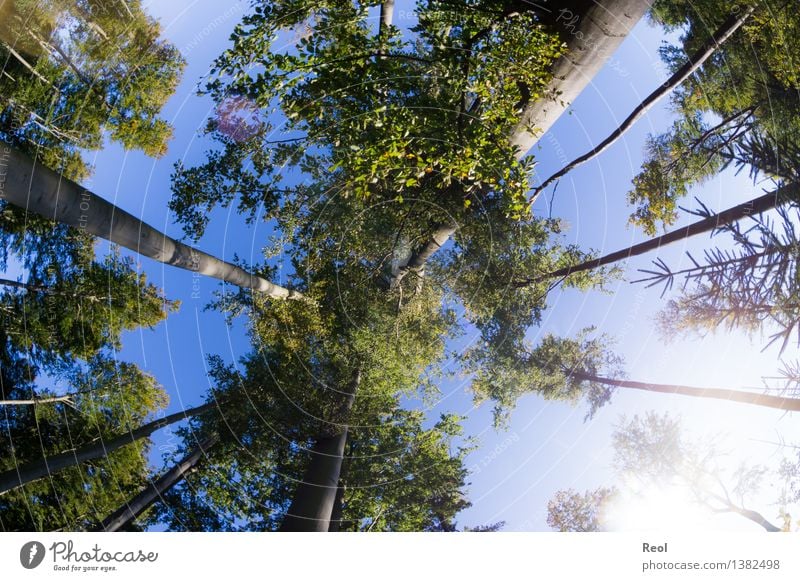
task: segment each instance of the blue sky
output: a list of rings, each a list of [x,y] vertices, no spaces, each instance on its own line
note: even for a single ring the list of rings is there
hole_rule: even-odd
[[[611,481],[609,435],[621,412],[631,415],[655,408],[681,414],[696,433],[736,431],[733,447],[758,458],[771,451],[752,439],[774,440],[776,430],[790,439],[798,435],[787,417],[773,411],[641,393],[620,393],[592,422],[584,423],[585,410],[528,396],[522,399],[506,432],[492,429],[490,406],[474,409],[466,380],[443,383],[441,399],[429,410],[432,418],[445,411],[466,414],[465,431],[480,438],[480,447],[466,462],[474,469],[468,494],[474,505],[460,516],[459,523],[471,526],[506,520],[506,530],[545,530],[545,502],[560,488],[586,489]],[[151,2],[147,9],[161,21],[165,36],[181,49],[188,63],[183,81],[163,113],[176,129],[168,153],[157,161],[110,144],[94,156],[95,173],[88,185],[93,191],[174,236],[182,235],[168,213],[169,179],[174,161],[183,160],[190,165],[201,161],[206,144],[198,133],[213,108],[209,99],[195,95],[196,84],[205,75],[213,58],[226,47],[229,33],[247,9],[247,2],[221,4],[212,0]],[[616,349],[625,356],[630,378],[713,387],[757,386],[761,375],[775,375],[777,351],[760,352],[762,341],[752,343],[739,335],[720,333],[703,340],[682,340],[666,346],[656,334],[652,317],[662,303],[658,291],[622,281],[613,285],[609,294],[554,291],[541,328],[531,331],[533,341],[539,332],[572,335],[589,324],[616,338]],[[233,362],[250,348],[241,325],[229,328],[220,314],[203,310],[219,283],[142,259],[140,268],[172,299],[182,300],[181,310],[155,329],[126,334],[120,358],[135,361],[158,378],[171,396],[170,411],[198,403],[209,386],[205,365],[206,354],[217,354]],[[602,139],[646,95],[666,77],[657,52],[664,33],[641,22],[611,61],[534,150],[542,178]],[[641,160],[646,133],[666,128],[670,118],[662,102],[606,153],[561,179],[551,212],[570,223],[569,240],[605,253],[644,239],[642,234],[627,224],[626,192]],[[228,260],[236,254],[257,263],[267,231],[265,224],[248,225],[232,211],[215,211],[199,248]],[[727,207],[756,195],[756,189],[745,179],[722,175],[696,192],[712,209]],[[686,250],[703,246],[707,238],[663,250],[658,256],[677,266]],[[403,27],[411,8],[402,2],[397,3],[395,23]],[[647,266],[655,255],[629,261],[628,274]],[[547,214],[550,191],[536,203],[534,211]],[[163,444],[170,434],[160,434],[155,444]],[[736,526],[736,522],[721,521],[720,527]]]

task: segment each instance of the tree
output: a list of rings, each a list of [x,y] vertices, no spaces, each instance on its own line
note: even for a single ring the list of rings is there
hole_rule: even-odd
[[[0,51],[5,73],[0,79],[3,102],[0,111],[0,139],[31,154],[38,149],[44,164],[74,179],[86,178],[88,170],[80,155],[82,149],[96,150],[101,147],[104,132],[127,149],[140,149],[149,155],[162,156],[173,129],[157,115],[176,88],[185,64],[177,48],[160,38],[160,25],[145,14],[138,0],[125,3],[129,9],[122,15],[119,2],[102,3],[70,0],[64,2],[6,2],[0,37],[3,41]]]
[[[622,250],[616,251],[603,256],[541,275],[535,278],[524,278],[514,284],[518,287],[524,287],[536,282],[563,277],[608,265],[661,248],[674,242],[682,241],[701,233],[713,233],[737,222],[765,212],[800,198],[797,184],[792,183],[783,186],[774,191],[717,213],[712,213],[705,207],[699,212],[691,212],[697,215],[704,215],[704,218],[687,226],[647,240]]]
[[[0,527],[4,530],[81,530],[100,520],[115,506],[139,487],[147,475],[148,439],[140,439],[135,446],[120,447],[112,442],[112,434],[134,429],[145,417],[166,405],[166,394],[151,376],[143,373],[134,365],[97,356],[84,368],[73,371],[71,380],[73,396],[70,402],[60,402],[42,406],[5,406],[2,412],[3,436],[0,440],[0,479],[2,483],[0,497]],[[44,463],[35,480],[29,476]]]
[[[189,472],[195,469],[202,458],[219,440],[215,437],[211,437],[199,443],[192,453],[160,477],[141,492],[118,509],[101,523],[97,530],[105,532],[114,532],[122,530],[131,524],[133,520],[164,495],[169,489],[177,484]]]
[[[223,394],[232,400],[224,416],[198,418],[185,434],[186,443],[178,455],[188,453],[197,437],[219,430],[220,441],[201,466],[142,518],[142,523],[165,525],[171,530],[284,530],[305,524],[328,530],[453,530],[455,514],[468,505],[461,491],[467,474],[463,460],[470,447],[456,443],[461,434],[458,417],[445,416],[431,428],[424,428],[424,413],[401,409],[398,398],[383,388],[377,390],[371,364],[365,364],[353,407],[347,412],[345,400],[336,397],[327,389],[298,378],[290,360],[282,363],[275,352],[261,352],[242,361],[239,372],[217,360],[211,366],[217,386],[216,396]],[[318,516],[320,522],[291,518],[302,500],[303,491],[325,479],[336,501]],[[335,465],[333,470],[321,469],[317,459],[321,436],[327,433],[332,441],[345,444],[342,460],[336,452],[325,465]],[[322,501],[304,505],[318,512]],[[348,424],[346,442],[342,436],[342,424]]]
[[[730,16],[711,37],[708,41],[704,44],[666,81],[657,89],[646,97],[622,123],[606,138],[588,152],[568,163],[561,169],[543,181],[534,191],[529,201],[531,206],[545,188],[577,167],[599,155],[621,138],[624,133],[662,98],[668,94],[671,90],[680,85],[694,73],[741,27],[756,8],[750,7]]]
[[[624,504],[638,497],[645,497],[655,488],[686,487],[695,503],[714,513],[729,513],[741,516],[769,532],[779,532],[783,529],[773,524],[758,511],[746,508],[748,497],[758,490],[760,483],[768,473],[767,467],[742,465],[732,473],[732,477],[725,483],[726,471],[719,464],[720,453],[713,445],[692,443],[682,433],[679,419],[651,412],[642,417],[623,418],[613,434],[613,444],[615,452],[614,467],[621,480],[621,487],[617,489],[601,488],[581,494],[570,490],[558,491],[548,505],[548,524],[558,530],[579,531],[605,530],[615,511],[624,508]],[[778,513],[787,514],[784,504]],[[705,440],[692,439],[693,443]]]
[[[521,396],[528,393],[534,393],[550,400],[559,400],[574,404],[583,400],[588,404],[587,418],[592,418],[599,408],[609,402],[617,389],[634,389],[657,393],[670,394],[743,403],[787,411],[800,411],[795,370],[788,364],[782,371],[784,382],[780,395],[773,395],[754,388],[750,390],[722,388],[707,388],[628,380],[624,378],[623,359],[609,348],[610,338],[603,335],[590,338],[595,329],[587,328],[582,331],[576,339],[562,338],[550,334],[543,337],[535,347],[528,347],[526,352],[498,360],[497,365],[494,361],[476,360],[472,388],[478,401],[489,399],[495,404],[496,423],[502,424]]]
[[[606,505],[611,501],[616,493],[614,488],[597,487],[597,489],[580,493],[570,489],[557,491],[547,506],[547,525],[559,532],[598,532],[604,529]]]
[[[678,118],[669,131],[649,139],[647,157],[629,195],[629,201],[637,206],[631,220],[653,235],[658,222],[671,223],[675,218],[676,201],[686,194],[691,185],[701,183],[732,164],[757,168],[759,173],[789,181],[797,178],[791,154],[798,142],[798,65],[796,61],[798,17],[789,4],[776,0],[768,0],[758,4],[749,20],[740,30],[741,42],[726,43],[683,85],[673,93],[672,102]],[[707,28],[717,26],[730,15],[730,3],[719,0],[711,0],[695,3],[662,0],[654,3],[651,18],[669,30],[682,29],[681,47],[666,47],[661,55],[674,70],[681,64],[683,53],[690,54],[705,40]]]
[[[15,463],[13,468],[8,468],[0,474],[0,494],[43,478],[65,469],[94,459],[101,458],[122,447],[148,437],[158,429],[199,414],[205,413],[215,408],[217,404],[209,403],[156,419],[137,427],[131,426],[127,433],[108,434],[97,441],[89,442],[69,450],[22,463],[21,458],[13,458]]]
[[[302,298],[302,294],[271,283],[265,279],[246,272],[239,267],[192,248],[158,231],[134,216],[117,207],[46,167],[36,166],[35,162],[20,152],[6,146],[6,158],[11,160],[4,187],[4,200],[25,210],[57,221],[103,238],[161,262],[217,278],[236,285],[266,293],[276,298]]]

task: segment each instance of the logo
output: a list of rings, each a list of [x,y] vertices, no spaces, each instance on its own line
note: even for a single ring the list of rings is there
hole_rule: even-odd
[[[45,548],[42,543],[35,541],[24,543],[20,551],[20,561],[23,567],[27,569],[33,569],[39,566],[45,557]]]

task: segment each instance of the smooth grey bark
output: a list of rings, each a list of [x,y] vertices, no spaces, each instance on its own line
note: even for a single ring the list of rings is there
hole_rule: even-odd
[[[52,403],[63,402],[70,402],[74,394],[67,394],[67,395],[47,397],[37,398],[25,400],[0,400],[0,405],[32,405]]]
[[[155,502],[161,499],[165,493],[179,482],[192,470],[197,466],[207,453],[220,439],[216,436],[211,436],[203,441],[188,455],[154,482],[149,483],[146,488],[104,520],[96,530],[102,532],[116,532],[121,530],[133,521]]]
[[[551,279],[591,270],[652,251],[672,243],[683,240],[698,234],[711,232],[718,228],[767,211],[791,200],[800,200],[800,184],[789,183],[772,192],[727,209],[707,218],[702,219],[687,226],[618,251],[572,266],[559,269],[543,275],[519,280],[514,284],[518,288],[528,286]]]
[[[302,480],[298,484],[290,506],[279,529],[282,532],[325,532],[329,530],[336,499],[339,489],[339,483],[344,455],[344,451],[348,435],[348,429],[345,424],[336,435],[319,438],[310,451],[311,459]],[[349,416],[360,380],[360,371],[356,371],[353,378],[350,392],[347,396],[342,411],[343,418]]]
[[[637,105],[632,112],[613,132],[594,148],[570,162],[545,180],[537,187],[529,200],[529,204],[533,204],[539,195],[546,187],[572,170],[600,154],[612,145],[660,100],[681,84],[699,69],[714,53],[723,44],[742,26],[756,8],[754,4],[739,13],[731,15],[717,30],[708,41],[703,44],[671,77]]]
[[[5,169],[5,179],[0,190],[0,198],[27,211],[79,229],[114,243],[160,262],[216,278],[243,288],[249,288],[279,299],[304,299],[303,294],[272,283],[237,266],[190,247],[166,235],[54,171],[36,162],[23,153],[5,144],[0,151],[0,174]]]
[[[0,496],[8,491],[53,474],[65,469],[93,459],[104,457],[117,449],[150,435],[157,430],[173,423],[210,411],[219,405],[215,402],[211,402],[203,405],[178,412],[150,422],[125,434],[120,435],[109,440],[99,440],[86,446],[20,465],[13,469],[0,473]]]
[[[785,397],[721,388],[701,388],[681,385],[663,384],[624,380],[609,378],[574,371],[568,373],[578,379],[621,388],[634,389],[658,393],[672,394],[742,403],[772,408],[784,411],[800,411],[800,399],[796,398]]]
[[[393,271],[392,274],[385,279],[385,287],[390,290],[396,288],[409,273],[416,273],[419,277],[423,275],[425,266],[430,258],[454,235],[457,229],[456,225],[442,225],[437,228],[426,242],[413,252],[406,263]]]
[[[519,149],[519,154],[524,155],[533,147],[542,135],[549,131],[560,116],[578,96],[599,71],[650,7],[649,0],[568,0],[556,3],[550,2],[541,3],[550,10],[549,20],[561,31],[567,45],[566,53],[556,61],[552,68],[553,77],[544,90],[542,97],[524,105],[520,119],[511,136],[511,143]]]
[[[392,25],[393,17],[394,4],[394,0],[386,0],[381,4],[380,15],[380,21],[379,34],[385,31],[388,27]]]
[[[329,522],[328,532],[339,532],[342,524],[343,504],[343,497],[347,487],[340,481],[337,490],[331,514],[330,523]]]

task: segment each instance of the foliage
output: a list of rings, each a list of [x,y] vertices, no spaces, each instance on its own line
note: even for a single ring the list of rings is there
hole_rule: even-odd
[[[167,402],[166,394],[153,378],[139,370],[135,365],[115,361],[105,357],[96,357],[70,372],[69,392],[74,394],[69,403],[42,404],[34,406],[2,406],[3,436],[0,440],[0,471],[11,469],[16,465],[77,448],[101,438],[108,438],[138,427],[148,415],[164,407]],[[149,441],[140,442],[119,449],[103,458],[72,467],[8,492],[0,497],[0,529],[7,531],[85,530],[96,525],[147,482],[148,470],[147,454]],[[39,395],[48,395],[43,389]]]
[[[309,412],[301,386],[285,383],[272,373],[281,368],[273,358],[255,354],[243,361],[241,373],[215,359],[212,372],[218,383],[213,397],[226,397],[230,403],[221,417],[194,421],[192,428],[182,431],[188,448],[201,432],[212,429],[222,435],[221,445],[214,448],[202,465],[158,504],[144,521],[151,523],[161,522],[171,530],[275,530],[279,526],[298,481],[302,479],[308,460],[307,450],[320,432],[320,419]],[[341,530],[452,530],[456,513],[468,505],[461,492],[467,472],[462,461],[471,448],[467,445],[451,450],[453,441],[460,437],[459,417],[445,415],[432,428],[423,429],[423,413],[401,409],[396,400],[376,406],[361,402],[363,393],[359,391],[351,425],[341,480],[343,489]]]
[[[547,525],[559,532],[598,532],[604,530],[604,522],[606,518],[604,512],[607,504],[612,501],[617,491],[613,488],[598,487],[597,489],[580,493],[571,489],[559,490],[548,503],[547,510],[548,514],[547,519]]]
[[[574,404],[584,398],[589,405],[586,418],[591,418],[599,408],[610,400],[614,388],[586,379],[585,375],[613,377],[621,375],[622,360],[608,349],[609,338],[605,336],[589,337],[595,329],[589,328],[583,330],[577,339],[560,338],[553,335],[545,335],[535,347],[527,346],[525,350],[502,357],[487,359],[483,357],[484,350],[475,350],[470,360],[474,374],[472,387],[476,400],[490,399],[494,403],[495,425],[502,425],[506,422],[519,397],[528,393],[534,393],[548,400],[556,400]]]
[[[666,290],[671,288],[676,278],[685,276],[685,282],[678,297],[671,299],[658,318],[659,328],[668,339],[689,332],[706,333],[723,326],[728,330],[738,328],[753,334],[764,330],[777,329],[770,337],[769,345],[778,341],[783,352],[793,333],[800,330],[800,321],[797,256],[800,243],[796,230],[798,207],[795,190],[791,190],[791,197],[778,193],[784,203],[777,211],[774,218],[768,215],[751,216],[744,227],[740,222],[719,227],[718,232],[727,234],[733,244],[733,248],[717,248],[706,250],[702,261],[689,256],[692,265],[675,272],[664,261],[656,261],[656,269],[645,271],[648,276],[643,279],[651,284],[662,284]],[[703,218],[713,215],[704,207],[695,213]]]
[[[800,28],[800,19],[790,3],[779,0],[767,0],[758,4],[754,13],[732,40],[717,50],[710,60],[673,94],[672,102],[678,118],[668,132],[650,138],[642,171],[634,179],[628,202],[637,206],[631,221],[643,227],[648,234],[655,235],[658,223],[671,224],[677,217],[677,201],[688,193],[690,187],[705,181],[731,165],[747,168],[754,178],[760,175],[785,179],[796,178],[796,165],[791,163],[800,135],[798,100],[800,62],[797,32]],[[662,56],[672,70],[678,68],[695,47],[738,7],[727,0],[703,0],[699,2],[660,0],[654,4],[651,16],[655,22],[669,29],[682,29],[681,47],[669,46],[662,49]]]
[[[781,497],[776,499],[777,515],[787,522],[791,520],[789,510],[792,500],[787,491],[793,488],[791,464],[785,460],[782,468],[776,471],[766,466],[742,463],[736,468],[724,467],[723,459],[726,453],[719,448],[720,437],[691,438],[684,433],[680,419],[669,415],[649,412],[643,416],[623,417],[616,427],[612,437],[615,454],[614,466],[619,478],[619,487],[614,489],[602,488],[582,494],[569,490],[558,492],[548,506],[549,515],[548,524],[560,530],[602,530],[613,517],[613,511],[638,498],[645,498],[655,490],[683,489],[689,492],[691,500],[710,512],[737,514],[772,532],[784,530],[768,521],[762,514],[748,507],[767,479],[782,475],[784,485]]]

